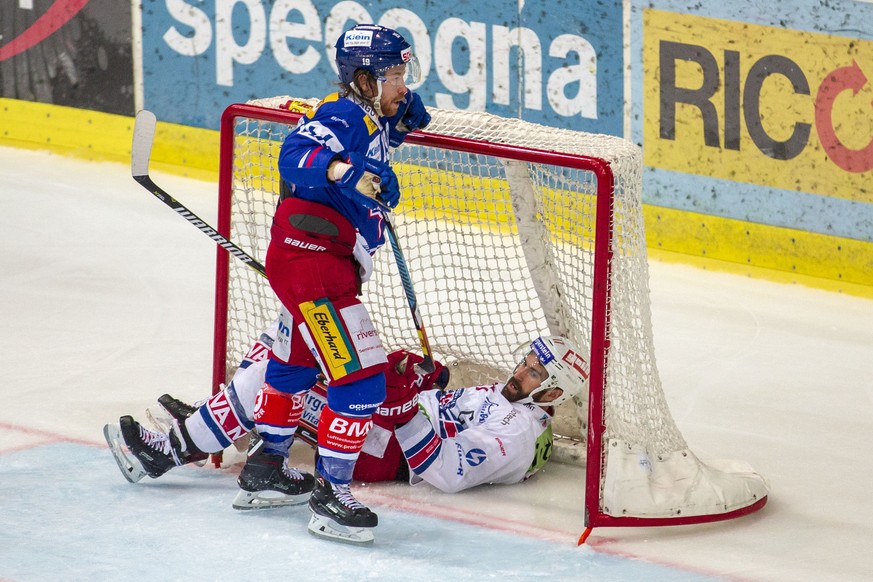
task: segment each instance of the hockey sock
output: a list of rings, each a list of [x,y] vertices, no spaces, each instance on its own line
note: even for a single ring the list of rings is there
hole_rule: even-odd
[[[334,411],[328,405],[322,412],[318,427],[318,472],[329,481],[336,484],[347,484],[351,482],[355,464],[367,435],[373,424],[371,415],[358,417],[347,415],[342,415]]]

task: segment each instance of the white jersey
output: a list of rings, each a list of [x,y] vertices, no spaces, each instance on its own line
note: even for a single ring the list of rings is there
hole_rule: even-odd
[[[537,443],[541,441],[539,456],[549,456],[551,443],[550,417],[544,410],[533,404],[510,403],[501,393],[502,385],[496,384],[449,391],[433,390],[420,393],[419,400],[420,411],[410,422],[394,430],[413,474],[413,484],[423,480],[445,492],[455,492],[486,483],[510,484],[522,481],[540,466],[541,462],[533,463],[538,456]]]

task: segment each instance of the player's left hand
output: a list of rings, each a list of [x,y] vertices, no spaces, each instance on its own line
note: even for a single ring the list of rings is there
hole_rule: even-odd
[[[431,116],[427,111],[419,95],[410,90],[405,97],[406,103],[406,110],[401,119],[402,123],[406,126],[408,132],[419,129],[425,129],[431,120]]]

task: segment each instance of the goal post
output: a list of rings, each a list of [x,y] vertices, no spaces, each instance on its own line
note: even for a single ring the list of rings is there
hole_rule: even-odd
[[[425,131],[413,132],[391,155],[403,197],[393,215],[435,357],[451,367],[453,387],[506,380],[515,364],[513,353],[518,346],[542,334],[565,335],[590,355],[589,395],[563,404],[554,418],[556,460],[585,464],[585,518],[587,527],[669,525],[717,521],[751,513],[767,503],[768,482],[742,462],[702,462],[688,447],[668,408],[655,361],[642,204],[642,156],[639,148],[623,138],[553,128],[485,113],[428,108],[433,118]],[[218,231],[257,259],[264,260],[280,182],[277,165],[280,146],[302,114],[318,101],[284,96],[228,106],[221,119]],[[217,249],[213,388],[228,381],[251,344],[278,314],[279,306],[264,277]],[[421,349],[391,253],[383,249],[375,255],[376,268],[362,296],[387,350]]]

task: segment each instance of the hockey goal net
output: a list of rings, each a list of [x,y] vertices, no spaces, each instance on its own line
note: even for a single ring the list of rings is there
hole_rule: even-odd
[[[451,366],[454,386],[505,380],[516,363],[512,354],[520,344],[544,333],[567,336],[590,355],[589,398],[563,404],[554,421],[556,459],[586,465],[586,522],[587,526],[659,525],[713,521],[747,514],[765,505],[767,483],[743,463],[704,464],[689,450],[667,407],[655,363],[648,283],[648,269],[642,210],[642,157],[639,148],[622,138],[557,129],[483,113],[429,109],[433,119],[425,132],[415,132],[393,153],[392,164],[400,181],[403,199],[393,214],[398,237],[410,269],[423,320],[436,358]],[[277,167],[279,148],[304,111],[318,102],[282,96],[229,107],[222,116],[218,231],[263,262],[280,183]],[[228,381],[253,341],[278,314],[278,304],[264,277],[218,248],[214,385]],[[387,349],[421,349],[391,251],[377,251],[375,273],[362,295]]]

